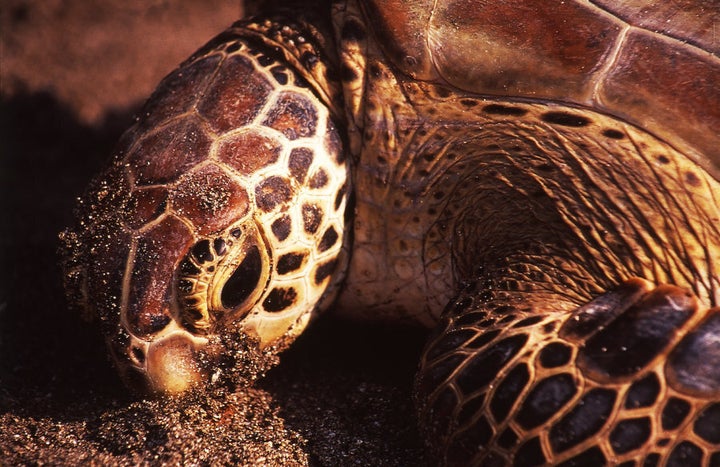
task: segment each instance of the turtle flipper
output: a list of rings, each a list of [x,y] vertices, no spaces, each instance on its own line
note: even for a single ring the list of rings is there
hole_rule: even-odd
[[[683,289],[667,285],[655,286],[644,280],[632,279],[571,312],[557,310],[553,302],[531,303],[526,300],[483,300],[482,293],[466,291],[446,309],[442,323],[425,350],[416,384],[420,421],[431,449],[443,464],[524,465],[556,464],[567,465],[601,465],[628,461],[675,464],[712,465],[720,461],[720,308],[702,309],[694,296]]]

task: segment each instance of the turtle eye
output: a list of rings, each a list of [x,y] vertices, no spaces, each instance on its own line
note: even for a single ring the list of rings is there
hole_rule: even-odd
[[[258,247],[253,245],[247,252],[245,257],[241,263],[224,284],[221,294],[221,302],[224,309],[232,309],[242,304],[258,286],[262,271],[262,259]]]
[[[215,237],[201,239],[194,244],[180,263],[176,279],[175,288],[179,304],[179,314],[185,327],[192,332],[202,335],[213,332],[219,322],[241,320],[247,316],[264,291],[270,272],[270,259],[257,229],[251,222],[243,227],[235,227]]]

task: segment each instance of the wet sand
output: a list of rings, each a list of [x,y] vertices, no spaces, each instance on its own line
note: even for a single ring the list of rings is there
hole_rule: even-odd
[[[144,400],[132,397],[117,379],[95,326],[66,311],[57,262],[57,234],[70,220],[75,198],[109,155],[116,140],[161,76],[241,14],[237,1],[194,2],[179,0],[143,2],[27,1],[4,1],[0,24],[2,36],[0,123],[0,211],[6,214],[0,225],[2,271],[0,296],[0,465],[219,465],[423,465],[422,451],[415,425],[410,390],[425,332],[409,328],[351,323],[326,316],[309,329],[265,377],[249,388],[222,387],[178,399]]]

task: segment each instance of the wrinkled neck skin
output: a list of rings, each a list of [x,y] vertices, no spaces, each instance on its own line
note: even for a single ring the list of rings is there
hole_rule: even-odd
[[[395,120],[390,131],[380,115],[372,128],[363,129],[374,137],[363,148],[354,186],[371,188],[357,193],[354,258],[346,287],[358,287],[352,300],[363,300],[362,281],[375,275],[380,286],[394,281],[399,292],[381,298],[375,304],[403,302],[411,314],[418,303],[428,303],[435,317],[443,305],[433,296],[450,297],[467,281],[480,281],[482,288],[554,295],[573,308],[633,276],[692,289],[706,307],[720,303],[720,284],[717,260],[720,256],[720,207],[714,194],[720,193],[719,183],[673,148],[631,126],[598,114],[591,114],[588,123],[580,129],[542,121],[568,119],[578,111],[540,104],[507,104],[482,102],[475,106],[493,111],[525,115],[457,114],[457,120]],[[407,139],[382,147],[382,135],[409,127]],[[415,295],[408,300],[403,297],[410,289]],[[428,103],[428,109],[444,105]]]
[[[431,326],[458,291],[469,285],[491,292],[506,291],[518,300],[552,301],[557,310],[571,310],[633,276],[659,283],[670,283],[691,289],[706,308],[720,303],[720,182],[661,138],[610,116],[549,101],[517,101],[468,94],[408,79],[388,66],[371,44],[350,41],[341,45],[342,58],[354,73],[344,83],[356,188],[352,258],[338,306],[347,313],[375,319],[402,319]]]
[[[540,124],[545,108],[530,108],[528,114],[538,113],[540,120],[513,123],[511,128],[504,122],[489,122],[471,132],[471,139],[457,138],[472,150],[448,201],[465,200],[458,210],[444,210],[427,238],[429,243],[443,243],[439,234],[444,224],[453,234],[444,247],[451,254],[456,277],[460,279],[475,278],[486,282],[482,287],[511,291],[550,294],[574,307],[634,276],[645,278],[657,283],[671,283],[692,289],[706,306],[716,305],[720,299],[720,285],[716,261],[720,256],[720,238],[717,221],[720,210],[713,193],[720,193],[718,183],[672,148],[628,125],[595,114],[586,133],[577,129]],[[616,131],[610,139],[602,134],[608,128]]]

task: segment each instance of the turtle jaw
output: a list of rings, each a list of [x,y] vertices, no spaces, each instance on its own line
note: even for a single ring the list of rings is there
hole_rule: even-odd
[[[217,334],[211,334],[204,337],[197,336],[183,329],[176,329],[151,341],[144,341],[132,336],[129,348],[122,349],[110,347],[112,357],[125,384],[135,392],[142,395],[180,395],[194,388],[208,387],[214,385],[218,379],[242,385],[252,382],[277,363],[277,353],[288,347],[305,328],[310,320],[311,314],[307,313],[298,318],[272,321],[261,320],[231,324],[224,328]]]

